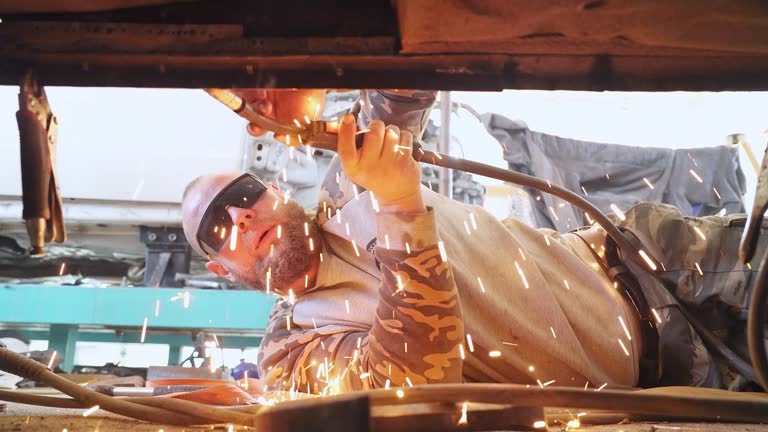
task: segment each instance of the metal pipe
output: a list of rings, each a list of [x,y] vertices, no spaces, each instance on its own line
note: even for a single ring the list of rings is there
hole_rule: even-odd
[[[450,140],[451,100],[450,91],[440,91],[440,102],[441,122],[439,132],[439,139],[437,147],[437,152],[445,154],[450,154]],[[439,185],[438,192],[452,199],[452,171],[450,168],[441,166],[438,171],[439,173]]]

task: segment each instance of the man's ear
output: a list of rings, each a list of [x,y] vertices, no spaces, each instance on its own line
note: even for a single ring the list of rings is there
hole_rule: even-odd
[[[284,193],[279,187],[279,186],[272,182],[267,182],[267,185],[271,187],[276,193],[282,197],[283,195],[284,197]]]
[[[210,271],[218,275],[226,278],[230,278],[230,273],[219,263],[214,261],[210,261],[206,263],[206,268]]]

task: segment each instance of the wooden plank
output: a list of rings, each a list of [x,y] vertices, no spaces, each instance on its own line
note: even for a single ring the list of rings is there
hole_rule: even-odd
[[[404,54],[478,52],[527,54],[562,54],[677,55],[682,51],[718,51],[759,54],[768,54],[768,5],[762,0],[649,0],[641,2],[632,0],[541,0],[533,3],[526,0],[489,0],[481,2],[468,2],[433,0],[398,0],[397,9]]]

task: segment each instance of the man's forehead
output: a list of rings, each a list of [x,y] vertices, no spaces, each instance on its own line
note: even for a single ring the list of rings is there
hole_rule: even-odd
[[[212,199],[227,185],[233,180],[238,177],[241,173],[224,173],[220,174],[215,174],[204,176],[198,180],[183,203],[183,216],[195,229]]]

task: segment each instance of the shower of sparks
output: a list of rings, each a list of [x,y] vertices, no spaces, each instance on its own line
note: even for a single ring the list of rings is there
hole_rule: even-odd
[[[585,392],[588,388],[589,384],[588,380],[585,384],[584,388]]]
[[[64,274],[66,267],[66,263],[62,263],[60,268],[59,275],[60,276],[62,276]]]
[[[625,352],[626,356],[630,356],[630,354],[623,342],[620,338],[617,338],[618,342],[624,352]]]
[[[542,420],[538,420],[533,423],[533,427],[538,429],[542,429],[547,427],[547,423],[546,422]]]
[[[746,263],[746,267],[751,270],[752,268],[751,263],[747,262],[749,263]]]
[[[497,358],[501,356],[501,352],[497,350],[493,350],[495,351],[491,351],[488,353],[489,357],[493,358]]]
[[[464,220],[463,223],[464,226],[468,236],[471,235],[471,232],[468,225],[466,220]]]
[[[556,340],[557,337],[555,332],[553,328],[554,327],[550,327],[551,332],[553,336],[553,338],[555,338]]]
[[[287,315],[286,318],[286,322],[287,330],[290,331],[291,329],[291,319],[290,315]]]
[[[588,194],[586,190],[582,185],[581,188],[585,195],[588,196]]]
[[[651,190],[655,189],[653,185],[647,178],[643,177],[643,180]]]
[[[271,244],[270,247],[270,251],[269,256],[272,257],[274,256],[274,244]]]
[[[692,169],[688,171],[691,173],[690,174],[700,183],[703,183],[703,179]]]
[[[481,292],[485,293],[485,289],[482,281],[480,277],[477,277],[477,280],[481,290]]]
[[[406,341],[404,344],[404,352],[407,353],[408,351],[408,344]]]
[[[290,198],[291,192],[289,191],[288,190],[285,194],[283,201],[284,204],[287,204]]]
[[[345,303],[346,311],[347,314],[350,314],[350,307],[349,300],[347,299],[345,299]]]
[[[267,272],[266,275],[266,292],[267,296],[270,292],[271,278],[271,267],[269,267]]]
[[[277,227],[277,239],[280,239],[282,234],[282,227],[283,226],[279,225]]]
[[[233,225],[230,237],[230,243],[229,247],[231,251],[235,251],[237,244],[238,233],[237,226]]]
[[[469,334],[466,335],[466,336],[468,348],[469,348],[470,352],[474,352],[474,347],[471,335]]]
[[[514,343],[506,342],[502,341],[502,344],[512,346],[518,346],[518,344]]]
[[[146,316],[143,321],[142,329],[141,333],[140,342],[143,343],[145,342],[147,327],[148,322],[148,318]]]
[[[440,253],[441,258],[443,262],[447,262],[447,256],[444,245],[443,241],[438,241],[438,246]]]
[[[356,200],[359,200],[359,192],[357,188],[357,185],[353,184],[353,190],[355,197]]]
[[[313,250],[314,252],[314,245],[313,238],[309,238],[309,245],[311,253]]]
[[[514,262],[514,263],[521,278],[523,282],[525,288],[528,289],[529,287],[528,281],[527,280],[522,270],[517,261]]]
[[[275,200],[275,202],[274,202],[272,210],[276,210],[277,206],[278,206],[280,201],[279,200]]]
[[[569,428],[579,428],[580,426],[580,421],[578,420],[571,420],[567,422],[566,426]]]
[[[595,223],[593,219],[590,217],[589,213],[585,213],[586,218],[589,224],[592,225]]]
[[[477,222],[475,218],[475,216],[473,212],[470,212],[469,215],[470,220],[473,230],[477,230],[478,228]]]
[[[229,424],[227,427],[227,432],[234,432],[234,426],[233,424]]]
[[[385,234],[385,243],[386,249],[390,249],[390,244],[388,234]]]
[[[695,166],[699,166],[698,165],[695,160],[690,154],[691,153],[687,153],[688,156],[691,160]]]
[[[287,169],[285,168],[283,168],[282,172],[282,176],[283,182],[287,182]]]
[[[696,262],[694,263],[697,270],[700,275],[703,276],[703,272],[698,262]]]
[[[543,383],[542,386],[543,387],[545,387],[552,384],[556,382],[557,381],[553,379],[553,380],[548,381]]]
[[[522,249],[520,248],[518,248],[518,250],[521,256],[524,261],[526,260],[526,257]]]
[[[530,365],[528,368],[529,372],[533,372],[535,369],[533,365]]]
[[[548,208],[550,212],[557,222],[559,219],[552,206],[549,206]]]
[[[355,133],[355,135],[363,134],[366,133],[370,131],[370,129],[365,129],[361,130]]]
[[[87,417],[97,411],[101,407],[98,405],[96,405],[92,407],[83,412],[82,415],[83,417]]]
[[[610,207],[613,211],[616,216],[623,221],[627,220],[625,215],[619,208],[616,204],[610,204]]]
[[[390,388],[391,383],[390,379],[387,379],[385,382],[385,384],[384,389],[387,390]]]
[[[212,335],[214,340],[214,344],[218,349],[219,345],[219,341],[215,333],[213,334]]]
[[[303,128],[303,127],[298,119],[293,119],[294,124],[299,128]]]
[[[320,108],[320,104],[315,104],[315,107],[314,120],[318,120],[317,119],[319,115]]]
[[[189,308],[190,302],[190,292],[185,290],[182,296],[183,302],[183,308],[185,309]]]
[[[371,192],[370,196],[372,207],[375,212],[379,214],[380,210],[378,202],[373,194]]]
[[[222,227],[220,234],[220,238],[223,239],[226,237],[226,228]]]
[[[619,315],[618,319],[628,339],[628,340],[632,340],[632,338],[627,326],[626,325],[622,317],[620,316]]]
[[[706,241],[706,237],[704,233],[697,227],[695,227],[693,228],[696,233],[701,239]]]
[[[323,257],[322,251],[320,254],[319,252],[320,262],[323,262],[324,258]]]
[[[405,379],[406,381],[409,386],[409,387],[413,387],[413,384],[409,377],[406,376]]]
[[[411,252],[410,246],[408,242],[405,242],[406,251],[409,256]]]
[[[371,376],[370,372],[365,372],[360,375],[360,379],[363,380]]]
[[[289,304],[291,304],[292,305],[296,303],[296,300],[295,295],[292,289],[289,289],[289,300],[288,298]]]
[[[347,236],[350,236],[350,227],[348,222],[346,223],[345,224],[345,229]]]
[[[713,187],[713,190],[716,195],[720,201],[721,199],[722,201],[722,198],[716,188]]]
[[[354,240],[351,241],[356,255],[358,257],[360,257],[360,254],[357,246]]]
[[[305,121],[308,126],[311,122],[309,117],[307,116],[309,115],[305,115],[304,118]]]
[[[655,309],[651,309],[652,312],[655,318],[660,325],[662,322],[661,318],[657,311]]]
[[[397,292],[401,292],[404,291],[404,287],[401,276],[398,274],[397,273],[396,277],[398,288]]]
[[[563,281],[565,286],[567,290],[570,290],[570,287],[568,282],[565,278]]]
[[[57,355],[57,351],[53,351],[53,352],[50,359],[49,360],[47,367],[52,370],[52,366]]]
[[[305,236],[309,236],[309,227],[307,222],[304,222],[304,228]]]
[[[597,392],[601,391],[601,390],[607,386],[607,382],[603,384],[600,387],[595,390]]]
[[[154,315],[156,317],[158,317],[160,312],[160,301],[158,298],[155,302],[155,306]]]
[[[464,402],[462,408],[461,416],[457,423],[457,425],[464,425],[468,424],[467,415],[468,402]]]
[[[463,361],[465,358],[465,353],[464,348],[462,344],[460,344],[458,345],[459,349],[460,357]]]
[[[404,396],[404,391],[402,389],[398,389],[396,392],[397,397],[399,398],[403,398]]]
[[[646,263],[653,271],[657,271],[657,267],[644,250],[640,249],[639,252],[640,255]]]

